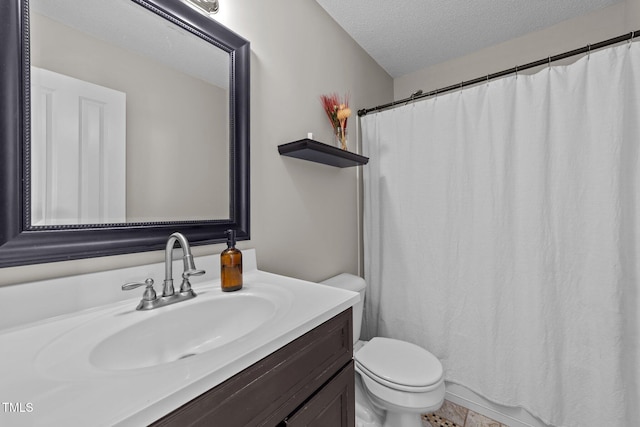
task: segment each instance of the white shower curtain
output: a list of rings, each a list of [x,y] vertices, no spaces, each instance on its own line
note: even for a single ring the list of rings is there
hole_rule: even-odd
[[[361,118],[364,152],[371,160],[364,169],[365,275],[370,287],[365,307],[367,334],[402,338],[427,348],[443,362],[446,380],[460,384],[499,404],[523,407],[549,425],[573,427],[640,426],[638,385],[640,381],[638,294],[640,227],[640,45],[635,43],[594,52],[568,66],[552,66],[532,75],[513,76]]]

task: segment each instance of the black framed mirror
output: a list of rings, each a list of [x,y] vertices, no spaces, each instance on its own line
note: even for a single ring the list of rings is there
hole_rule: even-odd
[[[185,194],[190,197],[209,194],[215,186],[228,188],[228,197],[222,197],[223,209],[228,215],[215,210],[201,218],[191,218],[192,213],[174,216],[164,216],[165,208],[156,208],[142,215],[131,215],[129,205],[135,204],[126,199],[127,210],[121,221],[113,221],[111,215],[102,221],[87,220],[69,221],[62,220],[44,221],[37,219],[34,195],[36,188],[34,175],[41,167],[36,158],[32,121],[32,54],[29,0],[6,0],[0,4],[0,267],[15,266],[163,249],[168,236],[175,231],[183,232],[193,246],[225,241],[225,230],[234,229],[239,240],[249,240],[250,213],[249,196],[249,114],[250,46],[248,41],[180,0],[126,0],[135,11],[161,18],[163,25],[173,31],[186,32],[200,43],[228,54],[226,95],[228,99],[228,114],[223,135],[230,142],[222,158],[228,166],[224,179],[191,179],[194,166],[188,161],[175,161],[171,167],[160,168],[181,185],[172,195],[164,195],[164,185],[151,191],[143,189],[142,193],[156,193],[171,200]],[[188,138],[180,138],[183,131],[179,131],[174,145],[182,146]],[[132,132],[127,126],[126,137],[128,145]],[[170,55],[164,47],[162,55]],[[153,125],[148,131],[157,130]]]

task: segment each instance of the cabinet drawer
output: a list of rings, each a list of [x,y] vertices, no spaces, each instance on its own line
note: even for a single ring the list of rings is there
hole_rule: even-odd
[[[153,426],[222,426],[226,427],[241,426],[275,426],[302,404],[317,390],[340,370],[344,366],[352,360],[352,310],[350,308],[336,316],[219,385],[191,401],[154,423]]]
[[[350,363],[302,407],[284,421],[283,425],[289,427],[355,427],[355,398],[354,381],[355,373],[353,360]]]

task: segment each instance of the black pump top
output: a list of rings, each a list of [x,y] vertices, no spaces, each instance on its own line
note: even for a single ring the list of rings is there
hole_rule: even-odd
[[[227,230],[225,233],[227,236],[227,244],[228,248],[234,248],[236,243],[236,234],[235,230],[229,229],[231,230]]]

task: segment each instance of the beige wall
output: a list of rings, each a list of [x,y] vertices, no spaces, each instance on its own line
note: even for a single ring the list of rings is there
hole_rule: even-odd
[[[341,272],[357,273],[358,255],[357,181],[355,168],[341,169],[280,156],[277,151],[278,145],[304,138],[311,131],[316,140],[330,143],[333,139],[331,127],[320,105],[319,96],[330,92],[350,93],[353,116],[349,119],[350,149],[354,147],[357,120],[356,109],[391,101],[392,97],[392,80],[326,13],[314,0],[279,0],[271,2],[241,0],[221,3],[218,20],[250,40],[252,48],[252,109],[251,113],[252,133],[251,149],[252,241],[242,245],[256,247],[259,267],[264,270],[310,280],[320,280]]]
[[[636,30],[640,30],[640,0],[627,0],[583,16],[562,22],[549,28],[528,34],[481,50],[474,53],[411,73],[394,80],[394,99],[404,99],[419,89],[427,92],[500,71],[592,44]]]
[[[314,132],[314,139],[326,142],[332,141],[331,129],[319,103],[319,95],[334,92],[351,94],[351,104],[354,114],[349,124],[352,148],[356,125],[355,110],[391,101],[393,94],[393,80],[312,0],[278,0],[271,2],[237,0],[230,2],[223,2],[217,20],[251,41],[252,52],[251,75],[251,241],[240,242],[240,248],[256,247],[259,267],[264,270],[311,280],[319,280],[340,272],[357,272],[357,189],[356,168],[340,169],[280,156],[277,151],[277,145],[306,137],[307,132]],[[146,253],[0,269],[0,285],[10,284],[160,261],[164,258],[161,251]],[[196,254],[221,252],[224,245],[193,248]],[[218,265],[198,266],[205,269],[217,269]]]

